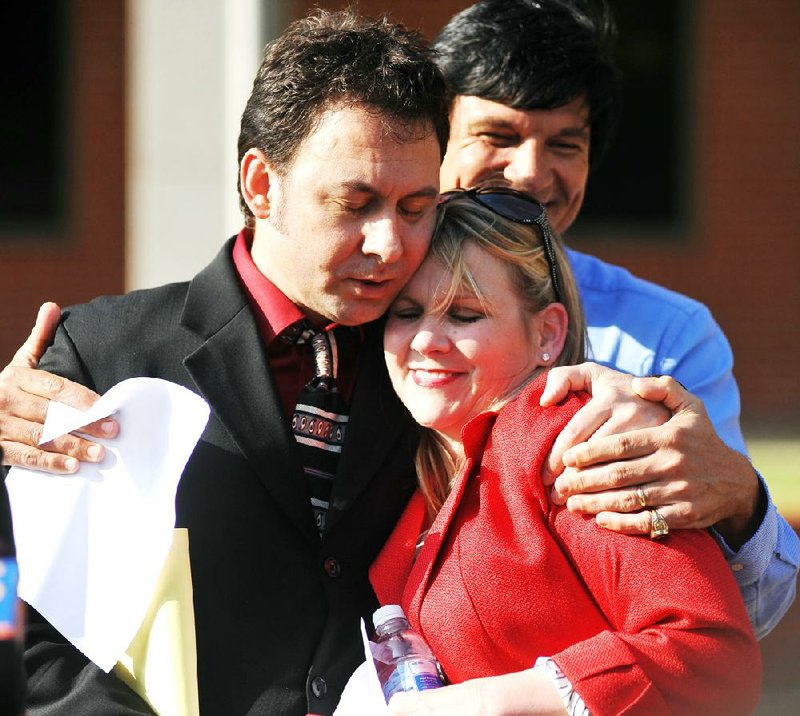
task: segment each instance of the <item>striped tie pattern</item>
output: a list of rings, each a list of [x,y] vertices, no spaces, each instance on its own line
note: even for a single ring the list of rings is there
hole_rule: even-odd
[[[338,349],[335,330],[313,331],[304,321],[289,328],[295,336],[291,341],[300,344],[311,344],[314,360],[314,376],[304,387],[299,396],[292,418],[292,429],[299,447],[315,520],[320,536],[325,530],[326,516],[348,422],[347,406],[336,385]]]

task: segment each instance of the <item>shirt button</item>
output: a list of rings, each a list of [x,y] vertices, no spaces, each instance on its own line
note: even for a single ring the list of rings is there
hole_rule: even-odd
[[[322,698],[326,695],[327,691],[327,684],[324,678],[318,676],[313,678],[311,684],[311,688],[313,693],[316,698]]]
[[[341,566],[337,559],[329,557],[324,560],[324,569],[328,576],[334,579],[339,578],[341,574]]]
[[[732,571],[737,572],[742,570],[743,568],[743,564],[739,563],[735,563],[731,565],[731,567]]]

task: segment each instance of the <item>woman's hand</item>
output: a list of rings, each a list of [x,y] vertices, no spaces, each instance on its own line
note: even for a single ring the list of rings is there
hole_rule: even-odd
[[[399,693],[392,697],[389,706],[389,715],[394,716],[562,716],[567,712],[554,685],[541,670],[528,669],[524,671],[505,675],[475,679],[458,684],[428,691]]]

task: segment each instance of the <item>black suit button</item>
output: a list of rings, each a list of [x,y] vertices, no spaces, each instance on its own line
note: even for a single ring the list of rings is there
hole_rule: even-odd
[[[329,557],[324,560],[324,569],[328,576],[334,579],[339,578],[341,574],[341,566],[338,560],[332,557]]]
[[[313,678],[311,684],[311,688],[313,693],[316,698],[322,698],[326,695],[327,691],[327,684],[324,678],[318,676]]]

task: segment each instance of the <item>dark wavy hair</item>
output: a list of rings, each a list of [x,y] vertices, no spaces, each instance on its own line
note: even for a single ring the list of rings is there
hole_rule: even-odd
[[[558,108],[584,95],[588,101],[591,136],[589,164],[594,168],[605,154],[617,123],[621,107],[621,76],[612,56],[617,28],[605,0],[481,0],[453,17],[434,40],[451,99],[458,95],[475,96],[525,110]]]
[[[314,129],[324,110],[340,106],[363,106],[385,119],[390,130],[402,133],[398,141],[415,140],[434,131],[443,157],[448,137],[448,105],[443,77],[434,60],[434,51],[421,35],[383,17],[378,20],[361,16],[350,8],[336,12],[317,9],[303,19],[292,22],[281,36],[266,46],[262,63],[255,78],[252,91],[242,116],[238,147],[239,162],[250,148],[260,149],[279,172],[289,167],[303,141]],[[252,225],[253,217],[242,197],[239,185],[240,204],[248,225]]]

